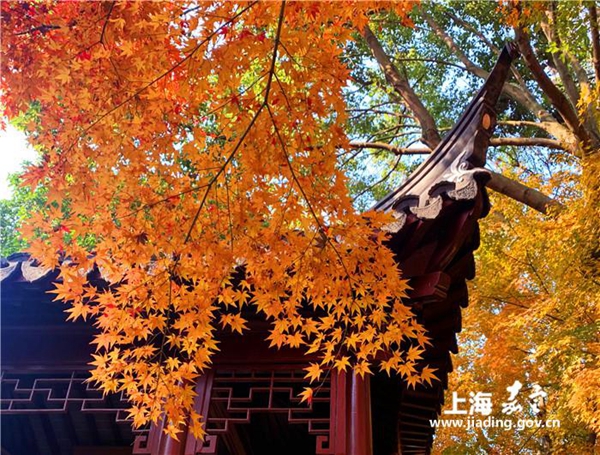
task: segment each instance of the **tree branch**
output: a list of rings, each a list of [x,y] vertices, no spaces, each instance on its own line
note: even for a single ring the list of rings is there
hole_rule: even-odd
[[[490,146],[494,147],[509,146],[538,146],[555,149],[563,149],[562,145],[557,141],[549,138],[525,137],[501,137],[490,139]],[[395,155],[423,155],[430,154],[432,149],[428,147],[412,147],[408,148],[395,146],[387,143],[379,142],[370,142],[352,141],[349,146],[358,149],[376,149],[389,151]]]
[[[593,90],[587,72],[573,53],[563,46],[559,31],[556,27],[555,8],[555,2],[551,2],[546,14],[549,20],[548,23],[542,21],[541,25],[545,35],[550,42],[555,42],[559,49],[565,61],[570,62],[570,68],[563,61],[556,53],[552,53],[552,59],[562,81],[566,92],[572,103],[574,109],[577,113],[577,107],[580,100],[580,90],[586,90],[591,93]],[[592,105],[588,105],[584,110],[580,110],[579,117],[583,119],[583,124],[590,137],[592,147],[596,148],[600,143],[600,131],[597,123],[595,110]],[[592,29],[592,40],[593,42],[594,27],[592,19],[590,25]],[[572,78],[570,69],[576,78]],[[575,82],[579,83],[580,88],[579,90]],[[596,12],[595,7],[592,11]]]
[[[487,187],[526,205],[544,214],[548,214],[552,211],[561,211],[563,207],[561,203],[545,195],[539,191],[509,178],[490,170],[491,178],[487,185]],[[431,149],[426,147],[412,148],[400,148],[386,143],[351,142],[350,146],[356,148],[361,148],[380,149],[389,151],[398,156],[407,155],[427,154],[431,153]],[[561,147],[559,143],[550,139],[542,138],[493,138],[490,145],[494,146],[513,145],[527,146],[536,145],[557,148]]]
[[[101,33],[99,41],[103,46],[104,44],[104,40],[106,31],[109,21],[111,15],[114,9],[116,2],[116,0],[111,2],[110,6],[105,19],[104,22]]]
[[[362,34],[385,75],[386,79],[403,99],[408,107],[415,115],[422,129],[423,141],[433,149],[442,141],[433,118],[414,91],[406,78],[393,63],[369,27],[367,25],[362,32]]]
[[[422,15],[433,31],[446,45],[451,52],[462,62],[467,71],[484,80],[489,76],[489,72],[472,62],[456,43],[449,34],[448,34],[436,23],[432,17],[423,12]],[[544,109],[527,89],[507,82],[504,84],[503,91],[512,99],[533,113],[541,120],[547,122],[555,121],[551,114]]]
[[[495,53],[499,56],[502,50],[496,46],[490,41],[487,38],[479,29],[470,23],[459,17],[449,10],[443,12],[449,17],[456,23],[463,27],[466,30],[472,33],[480,39],[484,43]]]
[[[573,131],[559,123],[554,118],[535,98],[526,86],[518,71],[514,68],[513,72],[521,85],[516,85],[508,82],[504,84],[503,91],[509,97],[520,104],[539,118],[544,129],[564,145],[566,150],[575,155],[579,153],[577,138]],[[477,76],[486,80],[490,73],[475,64],[469,59],[450,36],[426,13],[422,13],[424,18],[432,29],[444,42],[448,47],[459,59],[465,66],[468,71]]]
[[[515,27],[515,34],[517,43],[525,61],[533,76],[540,87],[556,108],[570,129],[581,142],[586,146],[590,146],[590,139],[585,129],[581,127],[577,114],[571,106],[569,101],[550,79],[543,69],[534,52],[525,30],[519,27]]]
[[[565,91],[572,104],[573,108],[577,105],[579,98],[579,92],[573,78],[566,65],[560,57],[559,52],[558,50],[551,53],[553,65],[558,73],[563,83]],[[562,47],[561,39],[555,29],[556,24],[556,20],[554,12],[555,3],[551,1],[545,13],[548,20],[541,20],[541,28],[549,42],[554,42],[559,50]]]
[[[531,310],[531,306],[525,305],[521,303],[511,301],[504,298],[497,297],[485,295],[481,295],[482,298],[495,301],[500,303],[514,306],[528,311]],[[554,315],[550,314],[545,314],[544,316],[549,318],[558,322],[564,322],[564,319]],[[528,351],[520,350],[525,353],[530,354]],[[519,348],[514,348],[517,349]]]
[[[396,171],[401,161],[401,156],[399,156],[394,164],[384,176],[380,179],[374,183],[370,185],[355,196],[353,200],[356,201],[358,198],[362,196],[375,187],[386,181],[391,175],[394,171]]]
[[[593,61],[596,84],[600,84],[600,40],[598,23],[598,19],[597,8],[593,2],[588,8],[589,9],[592,49]]]
[[[555,149],[559,149],[564,150],[564,146],[560,142],[553,139],[546,138],[530,137],[499,137],[497,138],[492,138],[490,141],[490,146],[494,147],[505,146],[538,146]]]
[[[550,41],[555,40],[557,45],[561,49],[561,53],[570,65],[577,80],[574,80],[561,58],[557,58],[556,54],[552,54],[552,58],[565,88],[567,94],[573,103],[573,108],[577,113],[577,108],[580,98],[580,90],[587,90],[590,94],[593,90],[587,73],[575,55],[566,48],[562,46],[559,30],[551,26],[556,24],[554,16],[554,9],[551,7],[548,13],[551,23],[547,34],[543,22],[542,29]],[[586,130],[590,137],[591,146],[596,149],[600,144],[600,132],[596,119],[596,115],[593,105],[588,105],[584,110],[580,110],[579,115]],[[580,89],[577,88],[576,81],[579,82]]]
[[[455,42],[434,20],[431,16],[424,12],[422,13],[423,17],[434,32],[446,45],[453,54],[460,60],[467,70],[478,77],[485,79],[488,77],[489,72],[488,72],[479,66],[473,63],[464,53]]]
[[[38,31],[43,34],[47,33],[48,31],[53,30],[59,29],[62,27],[61,26],[50,24],[43,24],[41,25],[22,32],[16,33],[15,32],[15,36],[19,36],[33,33],[37,31]]]
[[[225,171],[226,168],[235,156],[238,150],[242,145],[246,137],[254,125],[263,110],[268,107],[269,98],[277,60],[282,26],[284,17],[285,0],[281,5],[276,34],[274,40],[273,52],[263,101],[255,113],[234,147],[223,164],[210,180],[204,193],[197,210],[191,223],[183,244],[187,244],[191,238],[193,230],[206,201],[212,186]],[[252,6],[252,4],[234,17],[237,17]]]
[[[546,215],[553,211],[561,211],[564,207],[561,203],[545,195],[539,191],[529,187],[517,181],[508,178],[501,174],[491,171],[491,178],[487,185],[488,188],[507,196],[528,206]]]
[[[435,63],[442,65],[451,66],[461,70],[466,71],[467,69],[463,66],[453,63],[438,59],[430,58],[397,58],[399,59],[394,59],[399,62],[403,62],[407,61],[408,62],[415,61]]]
[[[521,120],[500,120],[496,123],[499,125],[516,126],[529,126],[538,128],[542,130],[547,131],[547,126],[544,122],[540,122]]]
[[[397,156],[406,155],[427,155],[431,153],[431,149],[426,147],[412,148],[406,148],[393,146],[393,145],[381,142],[351,142],[350,147],[357,149],[374,149],[385,150],[390,152]]]

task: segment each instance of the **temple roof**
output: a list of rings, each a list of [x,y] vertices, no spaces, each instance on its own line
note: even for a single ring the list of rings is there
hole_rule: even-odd
[[[1,258],[0,267],[0,282],[4,285],[11,283],[23,282],[32,283],[40,281],[45,279],[54,278],[55,272],[51,269],[40,267],[37,262],[31,259],[29,254],[25,253],[16,253],[5,258]]]
[[[471,200],[476,197],[479,187],[484,185],[490,178],[490,173],[484,168],[489,141],[496,124],[495,106],[511,66],[511,62],[518,53],[514,43],[508,43],[503,49],[496,64],[488,78],[455,125],[428,157],[397,190],[391,192],[374,205],[373,209],[388,211],[392,210],[399,221],[389,228],[393,232],[397,232],[402,226],[407,215],[411,213],[422,219],[432,219],[439,215],[444,197],[456,200]]]

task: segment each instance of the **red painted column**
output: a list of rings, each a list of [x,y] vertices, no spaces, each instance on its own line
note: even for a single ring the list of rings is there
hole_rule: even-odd
[[[177,441],[169,436],[165,435],[161,440],[159,451],[159,455],[181,455],[183,446],[180,441]]]
[[[183,450],[187,437],[188,430],[187,425],[179,435],[179,442],[164,433],[163,429],[165,424],[163,420],[156,424],[152,424],[148,435],[141,435],[136,438],[133,449],[133,455],[183,455]]]
[[[161,435],[157,455],[182,455],[188,431],[187,424],[179,434],[179,440],[176,440],[166,434],[161,430]]]
[[[332,370],[331,375],[330,419],[330,433],[327,439],[327,448],[317,447],[317,454],[340,455],[346,455],[347,451],[347,419],[348,415],[347,408],[347,382],[348,374],[344,371],[337,372]]]
[[[203,417],[205,423],[208,416],[214,371],[209,370],[198,379],[195,390],[197,394],[194,403],[194,410]],[[199,453],[214,454],[216,451],[216,437],[213,435],[207,435],[204,441],[196,439],[190,432],[188,432],[183,455],[195,455]]]
[[[353,372],[348,375],[348,395],[347,444],[347,455],[373,455],[371,414],[370,391],[370,376],[366,375],[362,378],[357,373]]]

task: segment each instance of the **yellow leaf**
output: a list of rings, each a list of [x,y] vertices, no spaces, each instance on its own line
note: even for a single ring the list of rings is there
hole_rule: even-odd
[[[344,370],[342,371],[346,371],[346,368],[350,366],[349,359],[350,358],[346,356],[342,356],[341,359],[339,359],[335,360],[334,365],[338,372]]]
[[[301,401],[299,402],[304,402],[306,401],[309,405],[312,403],[313,397],[313,389],[311,388],[304,388],[303,392],[300,393]]]
[[[426,382],[430,385],[434,384],[433,383],[432,380],[439,380],[433,373],[438,370],[428,367],[424,367],[421,372],[420,376],[421,380],[421,382]]]
[[[323,371],[321,367],[318,363],[311,363],[309,367],[304,368],[307,372],[306,376],[304,377],[309,379],[311,383],[319,379]]]

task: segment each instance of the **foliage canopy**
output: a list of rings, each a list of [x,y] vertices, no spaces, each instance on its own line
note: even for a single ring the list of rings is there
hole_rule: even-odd
[[[243,332],[247,321],[242,311],[248,304],[271,321],[270,341],[273,346],[303,347],[310,353],[318,353],[319,361],[309,366],[307,377],[317,382],[326,367],[353,368],[361,375],[369,373],[375,357],[384,350],[391,356],[385,368],[397,371],[413,384],[431,379],[431,370],[417,370],[416,363],[427,338],[401,299],[407,287],[384,244],[383,224],[390,221],[383,213],[357,213],[346,190],[346,178],[337,165],[337,151],[349,145],[343,129],[346,118],[342,92],[350,73],[340,56],[355,27],[364,28],[369,14],[381,7],[376,3],[201,2],[193,5],[175,2],[82,2],[4,3],[3,7],[2,82],[5,92],[5,115],[10,119],[38,112],[26,126],[30,138],[43,151],[43,164],[29,168],[22,178],[30,188],[47,187],[46,205],[32,216],[23,230],[31,252],[46,267],[60,267],[60,282],[56,284],[56,298],[70,302],[69,319],[91,318],[100,330],[94,341],[97,347],[92,377],[106,391],[125,391],[131,400],[134,423],[137,427],[166,413],[171,435],[190,416],[194,433],[201,435],[200,419],[192,410],[194,381],[208,365],[218,347],[215,332],[219,326]],[[96,265],[114,286],[102,291],[86,283],[85,272]],[[402,18],[410,5],[398,2],[393,7]],[[405,350],[406,339],[414,346]]]

